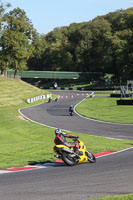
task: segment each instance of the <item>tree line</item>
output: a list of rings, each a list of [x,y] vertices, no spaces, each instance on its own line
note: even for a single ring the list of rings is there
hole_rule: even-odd
[[[114,74],[118,79],[121,77],[125,77],[125,79],[133,79],[133,8],[131,8],[124,10],[123,9],[112,12],[102,16],[99,16],[88,22],[77,23],[73,23],[68,26],[58,27],[46,34],[40,34],[36,31],[31,22],[26,15],[25,11],[19,8],[16,8],[8,12],[9,3],[5,8],[1,3],[0,12],[0,67],[1,73],[5,72],[10,69],[17,71],[29,70],[44,71],[67,71],[90,72],[100,72]]]

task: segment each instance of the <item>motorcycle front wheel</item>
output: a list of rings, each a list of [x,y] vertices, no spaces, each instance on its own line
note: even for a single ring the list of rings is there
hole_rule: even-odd
[[[68,153],[64,152],[62,154],[62,159],[67,165],[72,166],[76,165],[77,163],[76,159],[74,158],[76,157],[70,157],[72,156]]]
[[[86,150],[85,153],[88,158],[88,161],[91,163],[95,163],[96,161],[96,159],[94,155]]]

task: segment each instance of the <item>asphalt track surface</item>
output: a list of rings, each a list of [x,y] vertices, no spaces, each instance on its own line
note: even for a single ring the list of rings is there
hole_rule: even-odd
[[[42,169],[33,170],[24,172],[20,172],[5,174],[0,175],[0,199],[3,200],[70,200],[86,200],[90,198],[96,197],[100,197],[110,195],[115,195],[122,194],[133,193],[133,149],[120,153],[112,155],[105,157],[98,158],[96,163],[92,164],[82,164],[72,167],[63,166],[53,167],[49,167]]]
[[[87,163],[78,165],[73,167],[63,166],[61,165],[57,167],[53,166],[40,169],[23,172],[19,172],[7,174],[0,174],[0,199],[5,200],[26,200],[24,199],[33,200],[69,200],[67,199],[76,200],[86,200],[90,198],[111,195],[133,193],[133,148],[132,148],[125,151],[115,154],[99,158],[97,158],[97,162],[93,164]],[[68,99],[57,102],[46,103],[33,107],[25,109],[21,109],[21,112],[29,118],[40,123],[55,127],[59,127],[63,129],[90,134],[90,128],[88,132],[87,129],[88,127],[82,130],[82,125],[83,119],[76,115],[70,117],[67,112],[69,103],[74,105],[84,98],[78,97],[76,98]],[[131,126],[123,125],[125,126],[114,125],[102,123],[90,120],[87,120],[85,124],[88,123],[91,127],[91,134],[102,135],[106,137],[110,137],[110,135],[117,138],[126,138],[132,139]],[[98,131],[98,124],[100,127],[100,134]],[[113,131],[108,128],[115,127]],[[123,129],[124,126],[126,131],[121,132]],[[70,123],[70,127],[69,124],[65,126],[65,123]],[[106,133],[110,130],[110,134]],[[77,122],[76,119],[80,119]],[[131,146],[133,143],[131,140]]]
[[[106,137],[121,139],[126,139],[133,140],[133,125],[123,125],[107,123],[103,123],[98,121],[93,120],[84,118],[75,113],[74,112],[74,116],[69,116],[69,112],[68,111],[70,104],[75,105],[80,102],[86,97],[81,95],[84,93],[79,93],[78,92],[79,96],[77,96],[77,92],[67,91],[69,92],[55,92],[59,94],[64,98],[62,98],[56,102],[53,101],[49,103],[45,103],[32,107],[27,108],[25,109],[21,109],[22,114],[28,118],[39,123],[58,128],[75,132],[84,133],[91,135],[101,136]]]

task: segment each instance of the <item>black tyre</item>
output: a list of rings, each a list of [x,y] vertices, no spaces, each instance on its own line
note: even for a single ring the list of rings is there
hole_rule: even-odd
[[[74,113],[70,112],[70,116],[73,116],[73,114]]]
[[[88,161],[91,163],[95,163],[96,161],[96,159],[94,155],[86,150],[86,152],[85,153],[88,158]]]
[[[76,159],[74,157],[72,158],[70,154],[65,152],[63,152],[62,155],[62,159],[67,165],[72,166],[76,165],[77,163]]]

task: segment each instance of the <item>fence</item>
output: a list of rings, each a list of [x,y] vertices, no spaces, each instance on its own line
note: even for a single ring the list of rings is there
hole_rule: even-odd
[[[32,102],[37,101],[43,99],[51,98],[53,96],[51,94],[47,94],[45,95],[38,95],[38,96],[26,99],[24,100],[28,103],[34,103]]]
[[[46,71],[26,71],[22,72],[17,72],[16,76],[22,78],[37,78],[54,79],[77,79],[81,78],[79,79],[84,79],[89,77],[93,78],[91,77],[98,77],[103,74],[102,73],[92,72],[68,72]],[[13,78],[14,76],[14,71],[7,71],[7,77],[9,78]]]

